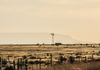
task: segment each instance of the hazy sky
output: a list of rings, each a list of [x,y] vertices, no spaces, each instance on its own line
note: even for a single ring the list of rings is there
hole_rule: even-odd
[[[18,32],[19,33],[23,32],[27,33],[27,32],[31,33],[38,32],[45,32],[50,33],[52,32],[67,35],[69,35],[79,40],[87,41],[100,42],[100,0],[0,0],[0,33],[14,33]]]

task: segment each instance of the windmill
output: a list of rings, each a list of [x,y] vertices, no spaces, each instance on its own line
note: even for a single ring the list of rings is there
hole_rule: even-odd
[[[50,33],[50,34],[52,38],[52,45],[54,45],[54,36],[55,34],[54,33]]]

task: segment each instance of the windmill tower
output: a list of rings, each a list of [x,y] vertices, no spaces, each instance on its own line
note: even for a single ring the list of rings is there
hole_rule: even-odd
[[[54,43],[54,36],[55,34],[54,33],[50,33],[52,39],[52,43],[50,44],[54,45],[55,41]]]

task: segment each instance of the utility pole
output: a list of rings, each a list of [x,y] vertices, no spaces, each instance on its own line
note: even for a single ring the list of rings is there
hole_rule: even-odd
[[[52,33],[51,32],[52,40],[52,45],[54,45],[54,35],[56,34]]]

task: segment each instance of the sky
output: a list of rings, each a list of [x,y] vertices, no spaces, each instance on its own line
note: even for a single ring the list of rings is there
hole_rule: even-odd
[[[0,0],[0,33],[38,33],[43,32],[52,33],[50,32],[57,33],[71,36],[76,39],[86,41],[90,41],[98,43],[100,43],[100,0]]]

